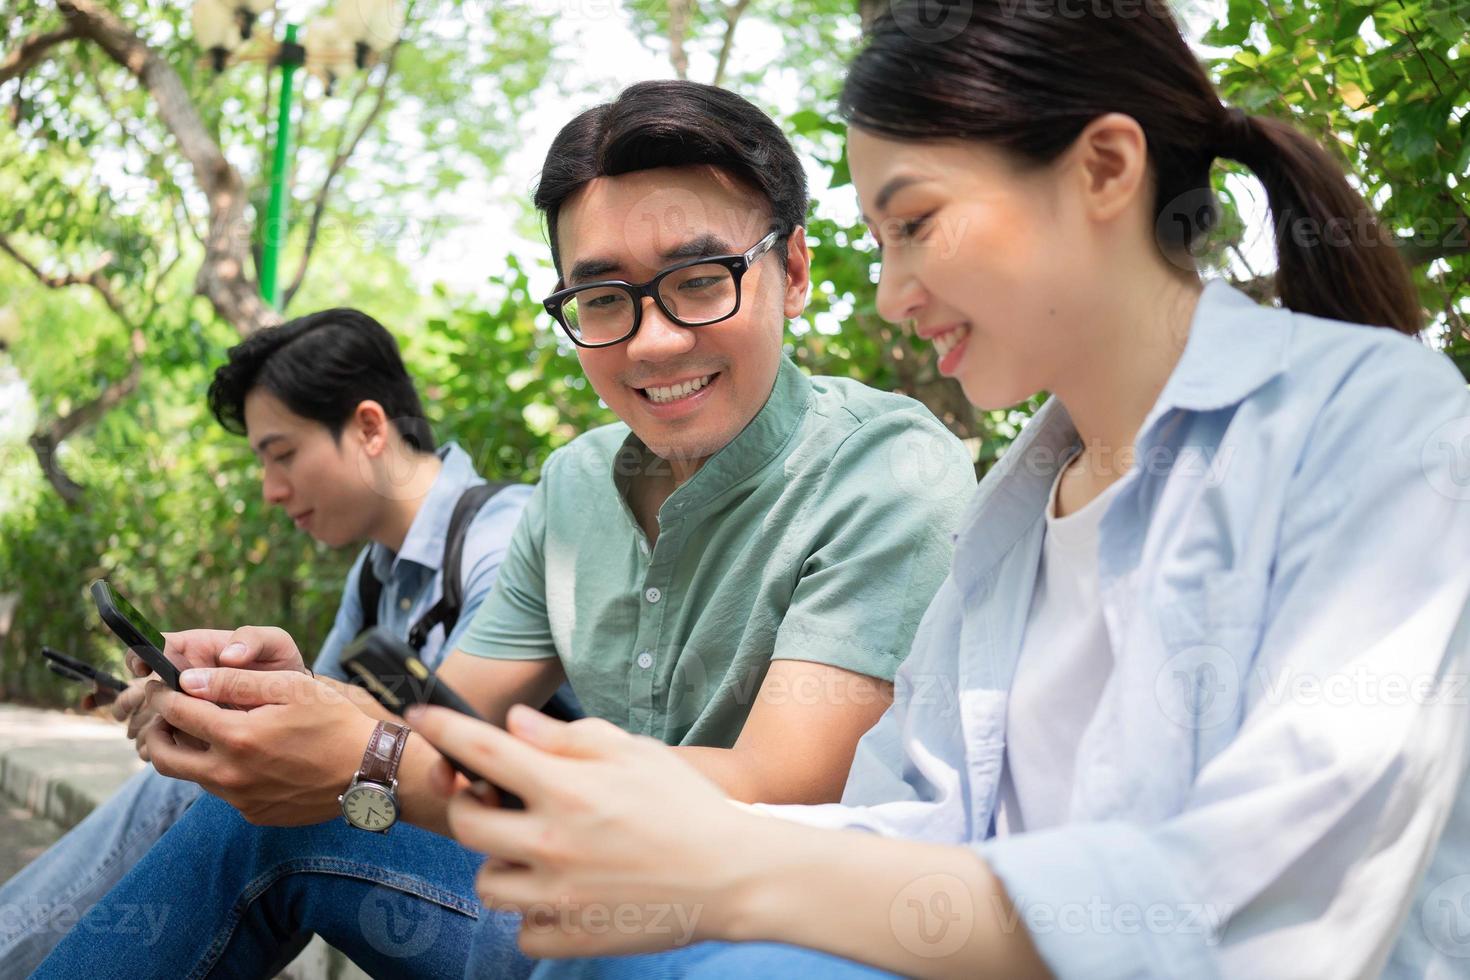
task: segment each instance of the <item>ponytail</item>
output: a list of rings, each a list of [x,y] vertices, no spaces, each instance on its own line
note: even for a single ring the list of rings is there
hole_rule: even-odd
[[[1230,109],[1224,112],[1216,153],[1247,166],[1263,184],[1273,218],[1278,259],[1277,288],[1283,305],[1295,311],[1347,321],[1386,326],[1415,335],[1422,327],[1422,311],[1414,284],[1389,232],[1382,226],[1365,200],[1354,190],[1333,158],[1315,141],[1287,123]]]
[[[1262,181],[1275,222],[1278,257],[1277,287],[1284,306],[1301,312],[1417,333],[1422,315],[1416,290],[1391,238],[1327,152],[1289,124],[1224,108],[1210,80],[1184,40],[1164,0],[1144,0],[1141,6],[1100,0],[1081,5],[1062,0],[1038,0],[1020,5],[1004,0],[971,0],[963,25],[928,29],[914,6],[929,0],[899,0],[872,25],[867,45],[848,68],[840,109],[851,125],[899,140],[976,140],[1010,152],[1020,160],[1045,165],[1069,148],[1089,122],[1112,111],[1129,115],[1143,128],[1156,181],[1154,210],[1158,246],[1170,259],[1191,254],[1191,247],[1219,219],[1209,168],[1219,156],[1243,163]]]

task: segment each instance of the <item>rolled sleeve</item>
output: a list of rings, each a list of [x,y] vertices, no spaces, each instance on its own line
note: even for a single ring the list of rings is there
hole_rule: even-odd
[[[953,552],[953,534],[975,486],[974,466],[962,443],[925,412],[909,411],[884,414],[854,429],[834,455],[806,515],[819,523],[812,552],[803,564],[791,600],[776,637],[772,659],[810,660],[890,681],[909,652],[921,618],[947,574]]]
[[[759,809],[769,815],[820,828],[860,830],[884,836],[955,842],[966,841],[961,774],[954,760],[963,756],[952,715],[933,701],[935,690],[958,690],[954,644],[960,631],[962,599],[951,577],[944,582],[920,624],[911,653],[897,671],[893,703],[859,741],[840,803],[813,805],[756,804]],[[925,745],[930,748],[913,759],[905,751],[905,745]],[[916,711],[913,700],[917,689],[925,704]]]
[[[1064,827],[999,839],[981,847],[980,853],[1004,884],[1016,914],[1015,927],[1024,927],[1053,974],[1060,978],[1190,977],[1205,980],[1222,975],[1212,953],[1220,921],[1230,910],[1208,903],[1180,881],[1166,849],[1159,848],[1151,831],[1126,823],[1097,823]]]

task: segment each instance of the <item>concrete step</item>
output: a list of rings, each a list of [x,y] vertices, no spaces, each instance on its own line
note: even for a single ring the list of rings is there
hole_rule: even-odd
[[[0,791],[35,814],[70,829],[145,765],[137,757],[121,726],[91,716],[0,704]]]
[[[32,815],[55,825],[54,831],[42,825],[29,827],[22,833],[3,835],[0,881],[6,879],[49,842],[49,838],[74,826],[105,800],[134,773],[143,767],[121,726],[99,718],[75,713],[0,704],[0,793]],[[278,980],[368,980],[368,976],[342,954],[317,937],[280,975]],[[25,823],[11,808],[7,808],[10,823],[18,826]]]
[[[59,827],[50,821],[35,816],[23,807],[8,800],[0,799],[0,855],[0,882],[6,881],[58,839],[62,833]]]

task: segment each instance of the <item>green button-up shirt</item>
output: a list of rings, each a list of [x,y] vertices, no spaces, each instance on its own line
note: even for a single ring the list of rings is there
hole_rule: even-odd
[[[972,462],[963,445],[918,402],[841,378],[809,378],[783,357],[772,393],[752,422],[661,504],[657,542],[651,546],[627,502],[631,479],[651,466],[664,466],[623,423],[592,430],[551,455],[524,513],[492,591],[460,644],[467,653],[501,659],[558,658],[586,712],[669,743],[727,747],[734,745],[773,658],[823,663],[890,681],[909,649],[920,619],[949,569],[955,529],[976,484]],[[847,692],[793,688],[781,696],[812,703],[846,696]]]

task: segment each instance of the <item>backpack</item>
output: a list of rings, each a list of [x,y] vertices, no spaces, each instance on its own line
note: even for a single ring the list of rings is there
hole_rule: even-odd
[[[512,483],[499,482],[476,484],[465,489],[456,503],[447,530],[442,570],[442,597],[410,629],[408,641],[415,651],[421,651],[432,629],[442,623],[446,636],[452,632],[459,618],[463,601],[463,585],[461,571],[464,541],[470,525],[485,503]],[[378,606],[383,586],[374,573],[370,554],[362,563],[358,587],[358,592],[363,614],[362,631],[376,626],[378,621]]]

